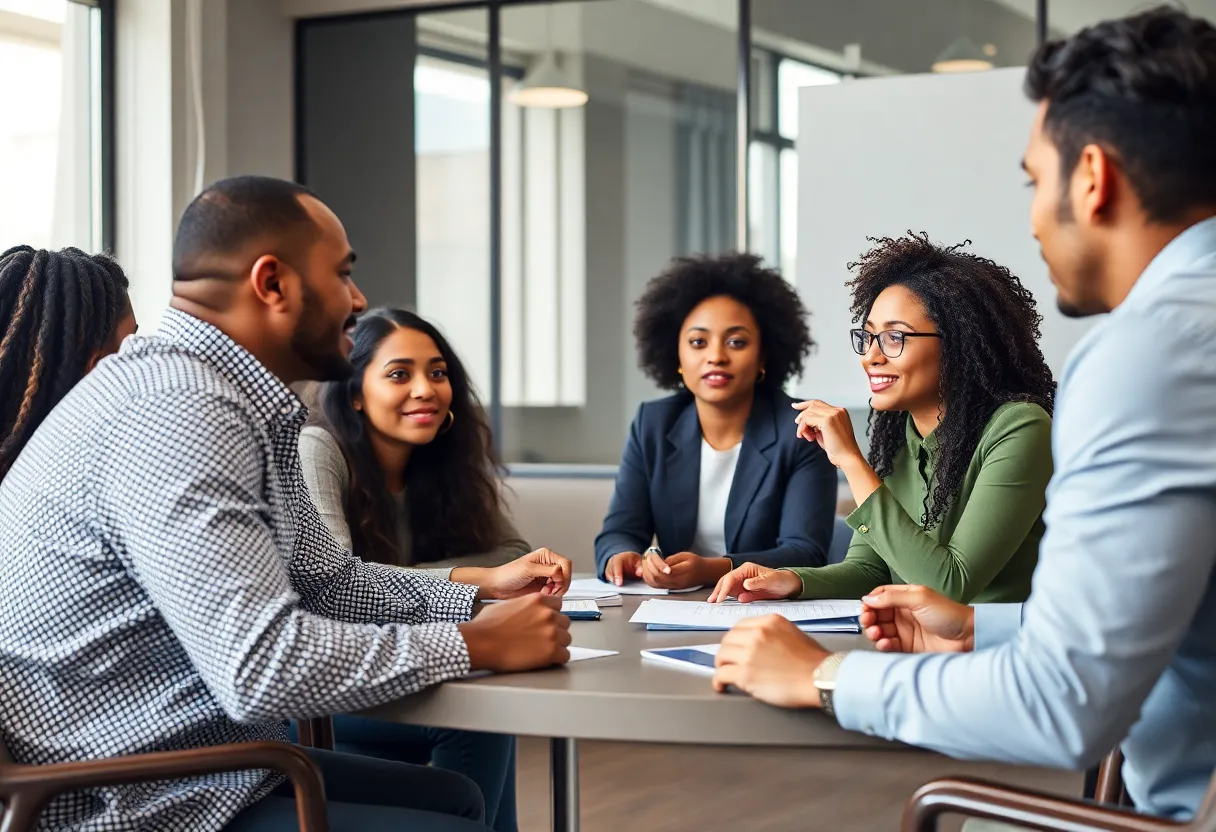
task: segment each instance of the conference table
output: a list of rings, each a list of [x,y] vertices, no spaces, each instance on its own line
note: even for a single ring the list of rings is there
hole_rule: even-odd
[[[600,621],[572,621],[571,632],[574,646],[619,651],[616,655],[528,673],[478,676],[449,682],[362,713],[366,716],[408,724],[549,738],[551,751],[552,827],[555,832],[577,832],[579,822],[578,740],[591,740],[731,746],[801,747],[823,749],[905,749],[902,745],[846,731],[820,711],[791,711],[768,706],[741,694],[715,694],[708,675],[641,658],[641,649],[694,645],[721,641],[722,632],[650,632],[628,621],[644,597],[626,595],[623,606],[603,608]],[[861,635],[824,634],[815,636],[828,650],[872,649]],[[688,600],[705,600],[708,590],[676,596]]]

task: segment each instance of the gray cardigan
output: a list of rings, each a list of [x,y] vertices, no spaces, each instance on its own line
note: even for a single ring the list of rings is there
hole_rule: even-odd
[[[350,469],[335,437],[321,426],[308,426],[302,430],[299,441],[300,461],[310,495],[323,521],[337,542],[348,549],[354,549],[346,509],[351,480]],[[455,556],[439,564],[428,565],[424,571],[439,578],[448,579],[452,569],[458,566],[498,566],[531,551],[512,526],[508,527],[509,539],[492,552]],[[407,556],[412,546],[412,537],[405,494],[395,495],[398,507],[397,524],[397,541],[400,553]]]

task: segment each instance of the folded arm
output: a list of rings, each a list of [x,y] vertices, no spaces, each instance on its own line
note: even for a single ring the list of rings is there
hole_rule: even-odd
[[[100,513],[106,520],[112,544],[178,640],[217,701],[233,719],[253,722],[358,710],[468,672],[468,652],[456,624],[446,623],[413,627],[342,622],[305,609],[289,577],[281,545],[292,533],[278,524],[266,497],[265,469],[271,462],[263,457],[256,429],[243,411],[228,402],[196,393],[140,401],[111,427],[107,457],[98,461],[104,474]],[[377,570],[352,568],[335,548],[323,555],[333,566],[326,571],[354,597],[340,602],[341,590],[322,590],[316,596],[367,620],[380,610],[415,616],[430,611],[415,582],[397,583]],[[184,423],[163,418],[163,413],[189,414]],[[160,468],[149,477],[146,459],[156,460]]]
[[[848,518],[849,525],[860,533],[893,573],[907,583],[925,586],[953,600],[968,603],[992,581],[1021,546],[1044,509],[1046,488],[1052,474],[1049,419],[1023,411],[1021,415],[1006,418],[984,453],[983,464],[964,510],[947,545],[927,533],[885,486],[880,486]]]

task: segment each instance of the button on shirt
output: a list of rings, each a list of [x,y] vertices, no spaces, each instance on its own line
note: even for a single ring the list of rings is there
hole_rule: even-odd
[[[360,561],[334,542],[308,499],[296,452],[304,407],[274,375],[219,330],[181,312],[168,311],[154,337],[129,339],[120,354],[102,362],[51,412],[0,486],[0,713],[0,735],[17,761],[40,764],[287,737],[284,720],[359,710],[469,672],[468,652],[455,623],[469,618],[476,588]],[[42,817],[43,827],[100,830],[219,830],[246,806],[268,793],[282,778],[265,771],[247,771],[79,792],[54,801]]]
[[[1077,768],[1089,765],[1122,741],[1125,785],[1139,810],[1182,819],[1195,814],[1216,764],[1216,588],[1216,359],[1216,217],[1193,226],[1170,243],[1145,270],[1123,303],[1085,335],[1071,354],[1062,377],[1053,429],[1054,475],[1047,492],[1046,528],[1029,600],[1023,606],[976,607],[976,652],[964,654],[899,656],[869,652],[851,652],[839,669],[833,703],[841,725],[963,757]]]

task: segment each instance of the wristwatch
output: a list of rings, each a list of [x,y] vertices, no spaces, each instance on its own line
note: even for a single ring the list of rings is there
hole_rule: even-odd
[[[835,717],[832,698],[836,685],[837,672],[847,653],[843,652],[836,652],[827,657],[815,670],[813,676],[813,684],[819,692],[822,709],[830,716]]]

